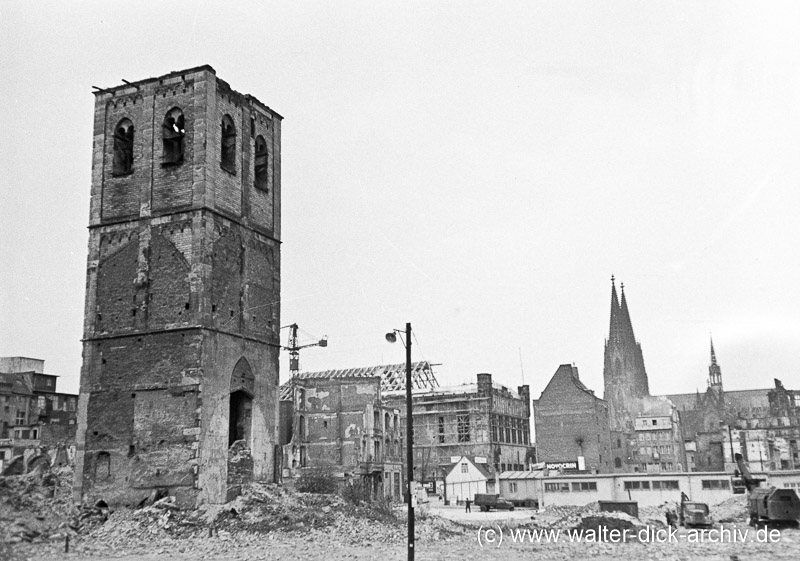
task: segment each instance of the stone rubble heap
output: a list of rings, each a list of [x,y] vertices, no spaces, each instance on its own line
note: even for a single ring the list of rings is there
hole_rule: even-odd
[[[71,505],[71,470],[61,472],[0,478],[0,543],[8,543],[21,556],[56,557],[64,551],[69,537],[70,551],[92,556],[119,555],[176,551],[197,554],[198,558],[240,548],[259,546],[289,535],[330,543],[358,545],[388,543],[402,544],[407,538],[405,505],[364,504],[352,505],[338,495],[298,493],[273,484],[251,484],[244,487],[242,495],[225,505],[204,505],[198,509],[182,510],[176,506],[174,497],[166,497],[136,509],[124,508],[110,509],[101,501],[95,505],[76,508]],[[417,541],[430,542],[464,534],[464,528],[456,523],[418,511],[416,533]]]
[[[72,468],[60,468],[49,472],[34,471],[25,475],[0,477],[0,543],[9,544],[55,539],[63,539],[70,531],[69,527],[73,517],[80,513],[72,507]]]

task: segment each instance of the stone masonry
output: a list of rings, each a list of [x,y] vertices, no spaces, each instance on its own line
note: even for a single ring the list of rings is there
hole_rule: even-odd
[[[207,65],[96,92],[88,260],[74,494],[76,503],[103,500],[110,504],[135,504],[159,490],[166,490],[184,505],[225,502],[244,480],[273,478],[277,429],[280,267],[280,129],[282,117],[251,96],[235,92]]]

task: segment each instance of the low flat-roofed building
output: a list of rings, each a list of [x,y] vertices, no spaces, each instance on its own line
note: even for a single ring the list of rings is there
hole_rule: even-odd
[[[680,502],[681,493],[685,493],[692,501],[703,502],[711,505],[718,504],[734,496],[732,484],[732,474],[723,472],[666,472],[664,473],[648,473],[559,475],[536,479],[537,495],[540,507],[559,505],[583,506],[600,500],[611,501],[636,501],[640,507],[657,506],[669,502]],[[785,487],[795,484],[800,485],[800,472],[774,472],[766,474],[752,474],[766,479],[766,485]]]

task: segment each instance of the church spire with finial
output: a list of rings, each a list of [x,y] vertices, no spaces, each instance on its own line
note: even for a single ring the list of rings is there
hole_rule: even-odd
[[[612,282],[611,308],[610,313],[609,336],[609,340],[618,341],[620,336],[620,305],[616,288],[614,275],[612,274],[611,280]]]
[[[709,366],[709,376],[708,383],[710,388],[721,393],[722,389],[721,369],[717,362],[717,360],[713,342],[713,338],[710,338],[710,354],[711,362]]]

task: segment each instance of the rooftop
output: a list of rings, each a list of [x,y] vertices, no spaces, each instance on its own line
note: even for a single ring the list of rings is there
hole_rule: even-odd
[[[381,381],[381,392],[406,391],[406,363],[400,364],[384,365],[313,372],[299,372],[294,379],[324,379],[347,378],[366,378],[379,377]],[[411,363],[412,391],[418,390],[425,391],[438,387],[438,382],[433,371],[432,366],[428,361]],[[280,400],[291,400],[292,379],[281,385],[280,391]]]

